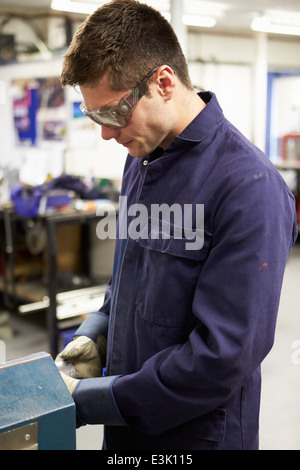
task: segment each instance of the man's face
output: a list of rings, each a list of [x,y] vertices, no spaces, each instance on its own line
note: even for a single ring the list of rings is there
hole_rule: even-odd
[[[103,139],[107,140],[114,139],[120,144],[127,148],[129,153],[133,156],[140,158],[144,157],[154,150],[158,146],[166,147],[171,142],[175,136],[171,131],[172,125],[170,118],[167,114],[167,108],[161,94],[158,91],[158,85],[155,78],[149,83],[149,88],[151,96],[143,96],[138,102],[134,109],[127,125],[123,128],[111,128],[101,124],[101,134]],[[119,92],[112,91],[109,85],[108,79],[105,75],[97,85],[91,87],[83,85],[80,87],[86,108],[90,111],[97,109],[109,103],[114,100],[120,100],[131,90],[126,90]]]

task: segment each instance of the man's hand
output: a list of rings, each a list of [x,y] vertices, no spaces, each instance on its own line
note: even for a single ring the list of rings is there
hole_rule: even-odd
[[[98,377],[102,377],[102,369],[105,364],[106,352],[106,339],[102,336],[97,337],[97,343],[85,336],[78,336],[66,346],[64,350],[56,357],[56,362],[62,360],[72,363],[76,371],[76,376],[78,379]]]
[[[62,372],[60,372],[60,374],[68,390],[72,397],[73,397],[76,386],[79,381],[78,379],[75,379],[67,375]]]

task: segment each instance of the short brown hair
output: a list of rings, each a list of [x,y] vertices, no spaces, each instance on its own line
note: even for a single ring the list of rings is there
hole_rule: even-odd
[[[114,0],[99,8],[82,23],[75,34],[64,59],[61,80],[63,86],[92,85],[100,80],[106,72],[111,80],[111,88],[117,91],[134,88],[152,69],[164,64],[168,65],[173,69],[180,80],[187,88],[192,89],[187,63],[176,35],[168,21],[157,11],[151,7],[135,0]]]

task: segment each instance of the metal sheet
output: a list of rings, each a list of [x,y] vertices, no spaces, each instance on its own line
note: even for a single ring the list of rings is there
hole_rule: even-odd
[[[38,425],[36,421],[27,425],[9,430],[0,434],[0,450],[38,450]]]
[[[25,357],[13,360],[0,365],[0,450],[4,448],[11,449],[16,447],[36,448],[38,443],[38,450],[76,450],[76,427],[75,404],[53,360],[49,354],[42,352]],[[36,423],[36,429],[30,427],[24,432],[24,427],[31,423]],[[17,434],[11,434],[11,430],[16,430]]]

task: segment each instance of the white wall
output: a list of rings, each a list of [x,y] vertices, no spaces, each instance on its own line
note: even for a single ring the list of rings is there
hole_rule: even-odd
[[[226,117],[235,125],[251,140],[265,151],[267,88],[267,76],[268,70],[300,69],[300,40],[296,38],[286,38],[274,39],[255,32],[252,36],[239,36],[204,34],[193,33],[189,35],[189,55],[191,75],[195,85],[208,89],[215,92]]]
[[[252,77],[252,71],[251,66],[247,65],[222,64],[214,63],[201,64],[193,63],[190,66],[191,77],[194,85],[203,89],[213,91],[216,95],[222,109],[226,117],[242,132],[250,139],[253,139],[252,116],[253,110],[252,103],[254,94]]]

